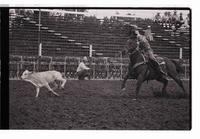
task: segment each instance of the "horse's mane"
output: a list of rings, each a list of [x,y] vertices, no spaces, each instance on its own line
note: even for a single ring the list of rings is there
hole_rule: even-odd
[[[133,64],[137,62],[138,61],[136,61],[139,55],[142,57],[142,52],[140,50],[137,49],[133,50],[130,54],[130,60],[132,63]]]

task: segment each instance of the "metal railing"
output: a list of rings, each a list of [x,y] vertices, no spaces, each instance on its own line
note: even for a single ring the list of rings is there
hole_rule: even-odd
[[[88,65],[92,70],[91,71],[91,79],[99,79],[116,80],[120,80],[125,76],[126,72],[127,72],[129,59],[125,58],[90,58]],[[80,57],[71,57],[65,56],[67,57],[54,57],[42,56],[40,60],[41,60],[40,71],[55,70],[59,71],[69,79],[77,79],[76,72],[76,70],[80,61]],[[38,66],[37,59],[36,57],[20,56],[10,56],[9,69],[9,78],[12,79],[19,79],[19,78],[24,70],[27,69],[31,71],[36,71],[36,67]],[[183,64],[184,68],[184,74],[180,75],[182,79],[189,79],[190,75],[190,71],[189,64]]]

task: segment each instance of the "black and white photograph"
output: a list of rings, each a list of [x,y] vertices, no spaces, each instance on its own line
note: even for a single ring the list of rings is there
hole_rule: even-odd
[[[191,130],[191,109],[191,42],[191,8],[185,8],[86,8],[65,7],[53,8],[43,7],[45,8],[9,8],[9,100],[9,129],[24,129],[85,130]]]

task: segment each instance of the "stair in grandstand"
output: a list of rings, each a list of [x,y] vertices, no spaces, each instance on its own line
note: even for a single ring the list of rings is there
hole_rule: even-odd
[[[38,27],[41,26],[42,46],[44,55],[57,56],[83,56],[89,54],[88,49],[83,47],[92,44],[96,54],[100,57],[113,57],[117,56],[124,47],[128,38],[126,33],[123,30],[123,26],[119,26],[115,29],[114,25],[110,24],[109,26],[97,25],[96,23],[83,21],[79,22],[73,22],[53,17],[42,16],[41,24],[38,24],[38,17],[28,17],[20,16],[17,18],[12,20],[12,25],[10,25],[10,50],[11,54],[36,55],[38,54]],[[179,48],[182,47],[183,49],[183,58],[188,58],[190,55],[190,44],[189,35],[185,34],[178,33],[171,37],[171,31],[166,31],[157,24],[152,21],[141,20],[143,21],[139,21],[129,22],[132,24],[136,24],[143,30],[149,25],[151,26],[154,38],[154,40],[151,44],[156,53],[166,56],[170,56],[170,58],[179,58]]]

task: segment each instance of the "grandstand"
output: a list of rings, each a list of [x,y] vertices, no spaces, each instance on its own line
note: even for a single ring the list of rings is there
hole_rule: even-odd
[[[18,9],[13,12],[13,10],[10,11],[9,37],[9,52],[11,56],[30,56],[34,58],[38,56],[38,47],[41,40],[42,46],[42,56],[45,57],[52,62],[52,60],[61,61],[66,63],[66,57],[74,57],[89,56],[89,46],[92,45],[93,53],[94,58],[100,57],[101,58],[116,58],[120,57],[120,53],[126,44],[128,37],[127,33],[126,24],[133,24],[139,26],[141,33],[149,25],[151,26],[154,40],[151,45],[155,53],[161,56],[165,56],[169,58],[176,59],[181,58],[185,60],[190,59],[190,35],[188,31],[182,32],[177,31],[174,36],[171,36],[171,30],[167,30],[159,24],[154,22],[152,19],[144,19],[136,17],[126,17],[114,16],[110,18],[98,19],[93,16],[89,16],[87,12],[79,12],[60,10],[54,11],[56,10],[41,10],[41,16],[38,9],[31,10],[22,10]],[[95,73],[94,77],[98,78],[96,74]],[[119,77],[122,73],[116,76]],[[102,76],[108,76],[106,75],[99,75]],[[182,54],[179,54],[181,50]],[[72,75],[70,72],[68,72],[69,74]],[[74,63],[78,63],[77,61]]]
[[[92,44],[94,49],[96,53],[103,57],[116,57],[123,48],[126,43],[127,37],[127,33],[124,28],[124,23],[135,24],[143,30],[149,25],[152,27],[152,30],[155,41],[151,45],[155,52],[156,53],[162,56],[166,56],[170,58],[179,59],[179,54],[180,48],[183,48],[183,59],[189,59],[190,53],[190,46],[189,34],[178,32],[173,37],[170,35],[170,31],[167,30],[158,24],[153,22],[153,20],[138,20],[134,18],[134,20],[126,20],[126,18],[115,18],[109,22],[101,24],[101,21],[93,19],[91,19],[95,17],[86,17],[82,14],[82,18],[77,19],[75,13],[73,18],[56,16],[50,16],[48,12],[45,11],[41,13],[41,23],[39,26],[39,11],[35,10],[31,15],[23,14],[15,14],[17,15],[10,14],[10,54],[17,55],[38,55],[38,26],[42,27],[41,28],[41,38],[43,49],[43,55],[48,56],[81,56],[88,55],[88,50],[83,47]]]

